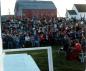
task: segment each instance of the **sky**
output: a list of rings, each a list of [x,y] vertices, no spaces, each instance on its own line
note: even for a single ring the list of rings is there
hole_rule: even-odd
[[[57,8],[57,15],[63,17],[61,16],[65,16],[66,10],[67,10],[70,9],[68,10],[72,9],[73,5],[74,4],[78,4],[76,3],[81,4],[86,4],[86,0],[51,0],[49,1],[53,1]],[[1,0],[1,15],[8,15],[10,12],[10,14],[14,14],[14,9],[16,0]]]

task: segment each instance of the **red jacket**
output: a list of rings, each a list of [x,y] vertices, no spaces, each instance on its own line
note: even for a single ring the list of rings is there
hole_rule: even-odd
[[[80,52],[81,50],[81,44],[80,43],[76,43],[74,47],[74,51],[76,52]]]

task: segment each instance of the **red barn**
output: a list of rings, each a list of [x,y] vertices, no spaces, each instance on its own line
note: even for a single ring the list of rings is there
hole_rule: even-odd
[[[15,15],[18,17],[27,17],[25,18],[36,16],[37,17],[41,17],[45,16],[50,17],[56,17],[57,15],[57,10],[53,2],[51,1],[17,1],[15,7]]]

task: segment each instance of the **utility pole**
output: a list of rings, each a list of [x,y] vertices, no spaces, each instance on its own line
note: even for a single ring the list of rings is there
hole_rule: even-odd
[[[57,16],[61,17],[58,11],[57,12]]]
[[[8,12],[10,16],[10,9],[8,9]]]
[[[10,19],[10,9],[8,9],[8,19]]]

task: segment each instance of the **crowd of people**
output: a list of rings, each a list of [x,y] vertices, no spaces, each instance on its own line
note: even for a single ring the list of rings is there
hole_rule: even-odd
[[[3,47],[5,49],[10,49],[21,48],[36,47],[45,46],[54,45],[58,45],[63,46],[64,52],[65,50],[66,54],[69,54],[70,52],[71,56],[69,55],[70,57],[67,58],[72,59],[71,57],[73,57],[71,52],[75,53],[76,52],[78,56],[78,54],[81,50],[82,51],[86,52],[86,21],[82,20],[78,20],[74,19],[68,20],[65,18],[56,18],[54,17],[50,18],[42,17],[44,18],[40,18],[32,17],[34,18],[21,19],[23,20],[19,19],[7,20],[3,22],[2,23],[2,31]]]

